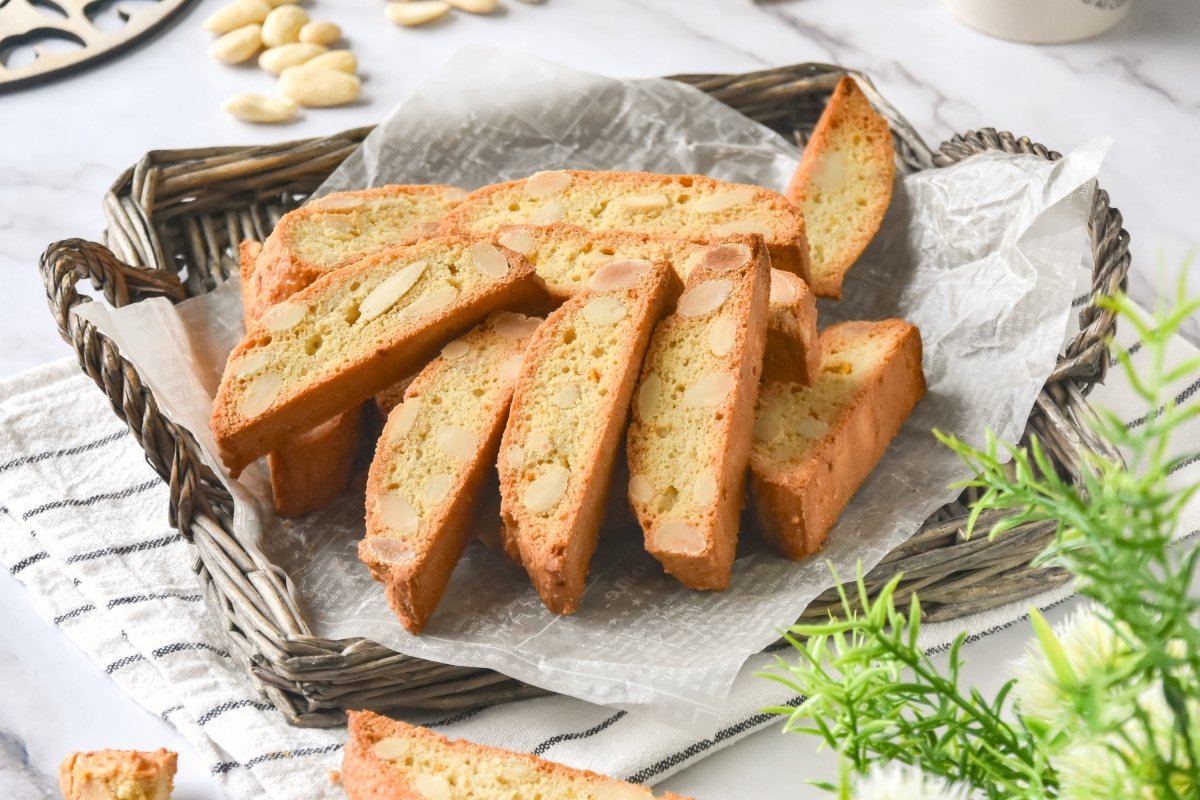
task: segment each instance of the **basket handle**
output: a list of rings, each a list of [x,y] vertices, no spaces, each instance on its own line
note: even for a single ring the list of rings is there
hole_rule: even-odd
[[[51,311],[63,339],[74,348],[80,367],[107,396],[115,414],[124,421],[145,453],[149,464],[170,488],[169,523],[190,539],[190,525],[198,510],[212,515],[231,507],[231,499],[213,471],[197,457],[198,448],[191,434],[162,415],[151,389],[143,383],[135,367],[123,357],[114,342],[96,330],[95,326],[72,312],[74,308],[93,299],[77,292],[77,282],[88,278],[113,306],[120,307],[151,297],[165,297],[176,303],[184,298],[184,290],[176,274],[166,271],[134,267],[122,262],[104,245],[80,239],[69,239],[52,244],[41,257],[39,268]]]

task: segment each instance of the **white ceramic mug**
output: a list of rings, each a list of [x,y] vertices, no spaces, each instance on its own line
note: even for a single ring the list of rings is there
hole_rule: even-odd
[[[945,0],[946,7],[964,23],[984,33],[1004,39],[1041,44],[1074,41],[1093,37],[1110,29],[1127,15],[1132,0]]]

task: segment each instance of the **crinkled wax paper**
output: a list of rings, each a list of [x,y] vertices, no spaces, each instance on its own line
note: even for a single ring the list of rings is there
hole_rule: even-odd
[[[605,531],[580,610],[560,618],[545,611],[521,568],[478,542],[471,544],[424,636],[411,636],[397,623],[355,552],[363,531],[361,490],[352,491],[334,508],[288,524],[273,518],[259,467],[238,485],[237,535],[288,574],[315,634],[330,638],[366,636],[400,652],[442,662],[490,668],[560,693],[648,714],[702,734],[712,725],[743,660],[771,643],[831,581],[827,559],[843,575],[870,568],[957,493],[946,485],[968,475],[962,464],[929,434],[934,426],[977,442],[988,427],[1005,440],[1016,441],[1067,332],[1072,295],[1086,255],[1085,220],[1104,145],[1091,145],[1054,164],[1035,158],[988,155],[900,180],[884,228],[847,280],[843,302],[822,304],[822,321],[903,316],[921,329],[929,392],[832,532],[822,556],[796,563],[769,554],[747,526],[728,592],[691,592],[664,574],[627,525]],[[471,187],[551,168],[575,167],[700,173],[782,189],[799,155],[788,142],[695,90],[666,80],[621,81],[588,75],[510,53],[475,48],[460,55],[398,107],[323,189],[357,188],[390,182],[442,182]],[[166,301],[147,301],[115,312],[96,302],[80,312],[117,342],[153,388],[165,412],[195,433],[203,448],[215,453],[206,423],[225,354],[240,334],[240,304],[236,282],[172,308]]]

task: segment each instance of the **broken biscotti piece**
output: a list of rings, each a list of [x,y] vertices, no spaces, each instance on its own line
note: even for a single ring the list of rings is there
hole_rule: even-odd
[[[439,233],[489,235],[506,226],[564,223],[595,231],[626,231],[659,236],[672,236],[705,243],[717,242],[737,234],[758,234],[764,237],[774,266],[808,279],[810,274],[804,215],[783,196],[756,186],[728,183],[701,176],[567,170],[537,173],[523,180],[485,187],[474,192],[443,219]]]
[[[751,245],[743,243],[720,245],[729,251],[718,267],[701,265],[692,271],[674,312],[658,324],[650,343],[635,396],[633,420],[628,433],[629,497],[644,534],[646,550],[661,562],[665,570],[690,588],[723,590],[728,586],[735,554],[754,414],[767,332],[767,310],[772,271],[764,246],[757,240]]]
[[[307,286],[324,274],[389,246],[412,244],[431,236],[443,216],[467,194],[457,187],[437,185],[390,185],[358,191],[334,193],[311,201],[301,208],[285,214],[265,242],[250,275],[242,274],[243,292],[246,318],[259,317],[268,307],[286,299]]]
[[[751,235],[730,236],[716,244],[701,244],[684,239],[615,231],[590,231],[576,226],[559,223],[545,226],[514,226],[503,229],[494,236],[494,241],[525,256],[544,280],[550,293],[558,299],[568,299],[586,288],[587,280],[600,266],[611,261],[640,259],[669,262],[683,281],[698,264],[708,262],[718,266],[729,251],[723,245],[741,243],[749,244],[756,238]],[[807,383],[819,364],[816,323],[817,315],[815,297],[805,282],[793,274],[775,268],[772,272],[768,354],[764,376]]]
[[[655,795],[650,789],[541,759],[536,756],[476,744],[463,740],[452,740],[427,729],[397,721],[366,711],[349,711],[348,737],[340,778],[350,800],[532,800],[654,800]],[[691,800],[668,793],[659,800]]]
[[[812,266],[811,286],[818,296],[840,298],[843,278],[878,230],[891,199],[895,174],[894,145],[887,120],[873,109],[853,79],[847,76],[841,79],[803,152],[800,163],[787,192],[788,198],[802,209],[807,224]]]
[[[59,770],[60,791],[65,800],[168,800],[173,788],[173,781],[177,766],[177,754],[162,748],[153,752],[110,750],[71,753],[61,764]]]
[[[385,586],[389,604],[409,632],[420,633],[439,602],[453,570],[473,532],[474,512],[489,478],[493,479],[499,444],[526,341],[543,320],[502,311],[477,328],[447,344],[406,390],[403,402],[391,411],[370,469],[366,493],[366,536],[359,544],[359,557]]]
[[[506,550],[518,553],[546,607],[556,613],[573,613],[579,602],[596,545],[613,466],[643,355],[654,327],[678,291],[678,279],[667,264],[640,261],[611,262],[591,277],[588,291],[575,296],[550,315],[529,342],[501,446],[499,467]]]
[[[847,503],[876,465],[925,390],[921,361],[922,351],[919,331],[907,322],[892,319],[880,322],[848,322],[832,326],[821,333],[822,366],[820,376],[809,388],[786,382],[765,382],[760,389],[750,464],[753,500],[765,538],[787,557],[797,559],[816,552]]]
[[[222,459],[234,475],[259,456],[286,446],[300,432],[353,408],[423,366],[441,345],[497,310],[542,311],[548,302],[541,280],[521,256],[488,243],[449,236],[381,252],[322,277],[306,289],[273,307],[248,328],[245,339],[231,352],[214,404],[211,424]]]

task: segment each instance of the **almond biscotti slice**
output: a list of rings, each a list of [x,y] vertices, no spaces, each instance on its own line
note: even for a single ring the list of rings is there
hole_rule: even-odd
[[[467,195],[457,187],[439,185],[389,186],[335,193],[311,201],[302,207],[284,215],[266,240],[251,275],[242,274],[244,297],[248,285],[250,302],[245,308],[246,317],[259,317],[268,307],[286,299],[324,274],[386,247],[411,244],[430,237],[444,215]]]
[[[359,544],[359,557],[385,586],[389,604],[409,632],[420,633],[435,610],[463,550],[472,533],[476,507],[484,495],[483,485],[494,473],[499,444],[526,341],[543,320],[502,311],[463,336],[450,342],[407,388],[403,402],[391,411],[370,468],[366,494],[366,536]]]
[[[466,238],[448,237],[384,251],[318,279],[313,285],[272,308],[248,328],[245,338],[231,353],[214,403],[211,425],[223,461],[235,475],[256,458],[286,445],[300,432],[353,408],[400,379],[419,370],[441,345],[497,310],[544,311],[548,302],[543,283],[520,254]]]
[[[846,504],[871,472],[925,390],[920,332],[908,322],[893,319],[880,322],[848,322],[832,326],[821,333],[822,366],[819,378],[809,388],[786,382],[767,382],[760,389],[750,464],[753,500],[765,537],[783,554],[795,560],[818,551]]]
[[[731,236],[716,244],[703,244],[684,239],[616,231],[590,231],[576,226],[558,223],[544,226],[509,226],[498,232],[492,240],[525,256],[545,281],[549,290],[556,298],[565,300],[583,290],[594,271],[609,261],[635,259],[669,262],[683,281],[698,264],[706,263],[718,266],[740,251],[725,245],[750,244],[755,237],[749,235]],[[767,356],[764,376],[807,383],[816,372],[819,361],[816,324],[817,316],[815,296],[803,280],[789,272],[773,268]]]
[[[691,589],[723,590],[728,586],[735,554],[757,394],[767,333],[767,311],[771,279],[770,262],[761,243],[724,246],[741,251],[737,258],[727,258],[719,269],[704,264],[692,270],[674,312],[658,324],[650,343],[635,396],[633,420],[628,433],[629,497],[644,534],[646,550],[661,562],[665,570]]]
[[[340,778],[350,800],[558,800],[655,800],[655,794],[650,789],[541,759],[537,756],[474,744],[463,739],[451,740],[430,730],[364,711],[349,711],[347,740]],[[667,792],[659,800],[691,800]]]
[[[625,428],[631,396],[645,349],[654,327],[678,290],[678,280],[669,265],[644,261],[611,262],[591,277],[588,291],[578,294],[550,315],[529,342],[502,442],[499,470],[507,552],[517,551],[546,607],[556,613],[573,613],[580,600],[597,540],[618,443]]]
[[[843,278],[878,230],[891,199],[895,174],[894,145],[887,120],[873,109],[853,78],[846,76],[840,80],[805,149],[786,195],[803,210],[811,253],[812,279],[809,283],[818,296],[840,298]]]
[[[560,222],[596,231],[625,231],[662,236],[674,236],[704,243],[716,242],[737,234],[758,234],[764,237],[774,266],[808,279],[811,274],[803,214],[783,196],[756,186],[727,183],[702,176],[568,170],[538,173],[522,180],[485,187],[472,193],[445,217],[438,231],[445,233],[489,235],[510,224],[543,225]]]

